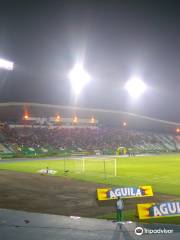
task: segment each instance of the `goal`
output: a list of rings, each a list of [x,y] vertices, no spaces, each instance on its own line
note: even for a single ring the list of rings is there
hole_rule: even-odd
[[[117,176],[117,158],[115,157],[108,157],[99,156],[95,157],[84,157],[68,160],[67,159],[66,167],[66,171],[67,171],[78,174],[94,175],[113,176]]]

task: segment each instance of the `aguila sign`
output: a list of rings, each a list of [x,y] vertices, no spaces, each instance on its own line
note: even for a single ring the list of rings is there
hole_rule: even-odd
[[[146,197],[153,196],[152,186],[140,186],[138,187],[123,187],[111,188],[97,189],[97,192],[98,200],[109,200],[118,199],[118,197],[123,198],[129,198]]]
[[[140,220],[141,219],[156,218],[160,217],[175,216],[179,215],[180,217],[180,201],[172,201],[172,202],[154,203],[138,204],[137,207],[138,212]]]

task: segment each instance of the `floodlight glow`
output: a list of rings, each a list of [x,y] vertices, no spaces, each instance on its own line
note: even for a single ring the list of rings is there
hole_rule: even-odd
[[[176,132],[179,133],[180,133],[180,128],[176,128]]]
[[[75,94],[75,95],[79,95],[83,88],[90,80],[90,75],[84,70],[82,65],[80,64],[76,64],[72,70],[70,72],[69,77],[71,81],[72,87]]]
[[[126,127],[127,126],[127,122],[123,122],[123,126]]]
[[[135,77],[131,78],[126,84],[125,87],[131,97],[136,99],[137,98],[141,96],[145,91],[147,87],[146,86],[146,85],[141,79],[137,77]]]
[[[0,57],[0,68],[2,68],[8,70],[13,70],[14,63],[6,60],[5,59],[1,59]]]
[[[60,115],[56,115],[55,121],[58,122],[60,122],[61,118]]]
[[[24,115],[24,119],[27,120],[29,119],[29,117],[26,113],[26,115]]]
[[[95,124],[95,118],[93,117],[91,117],[90,122],[91,124]]]
[[[73,122],[74,124],[78,123],[78,117],[76,116],[73,117]]]

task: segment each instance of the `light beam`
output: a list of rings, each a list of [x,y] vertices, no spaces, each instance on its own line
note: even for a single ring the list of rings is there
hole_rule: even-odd
[[[84,70],[82,65],[78,63],[77,63],[71,71],[70,70],[69,77],[71,82],[72,88],[76,96],[78,96],[81,92],[84,87],[90,80],[90,75]]]
[[[13,70],[14,64],[14,63],[1,58],[0,59],[0,68],[7,70]]]
[[[135,99],[139,98],[146,90],[147,88],[146,84],[138,77],[133,77],[126,83],[125,88],[128,92],[131,97]]]

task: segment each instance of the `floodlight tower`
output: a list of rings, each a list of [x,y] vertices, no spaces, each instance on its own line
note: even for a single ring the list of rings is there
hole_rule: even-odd
[[[90,76],[84,69],[82,64],[78,63],[77,63],[70,72],[69,75],[69,76],[71,83],[72,88],[76,97],[78,97],[82,90],[85,86],[90,80]]]
[[[7,70],[12,71],[14,67],[14,63],[1,58],[0,59],[0,68],[3,69]]]
[[[126,83],[125,88],[128,92],[130,96],[134,99],[137,99],[146,91],[147,87],[145,83],[141,80],[142,79],[136,76],[135,76],[133,77]]]

